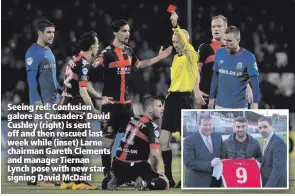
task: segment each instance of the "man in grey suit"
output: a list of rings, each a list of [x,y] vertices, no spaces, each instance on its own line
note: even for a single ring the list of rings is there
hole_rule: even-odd
[[[186,167],[186,176],[185,187],[221,187],[221,180],[222,179],[218,180],[214,177],[212,177],[213,169],[220,161],[221,152],[222,144],[222,137],[216,133],[212,133],[212,117],[208,115],[201,115],[198,122],[199,128],[199,132],[193,134],[185,138],[183,144],[184,144],[183,155],[183,161]]]
[[[258,127],[261,134],[264,139],[263,153],[260,171],[261,172],[262,182],[263,187],[287,187],[287,147],[284,141],[278,136],[274,132],[271,118],[263,116],[258,121]]]
[[[229,159],[236,158],[249,159],[254,158],[260,162],[261,162],[261,157],[262,155],[260,146],[258,141],[249,134],[247,134],[248,122],[246,118],[244,117],[237,117],[233,126],[234,130],[234,134],[233,134],[223,142],[222,151],[222,158]]]

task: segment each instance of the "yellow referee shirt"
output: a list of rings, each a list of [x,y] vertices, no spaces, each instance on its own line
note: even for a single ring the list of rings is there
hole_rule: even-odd
[[[192,45],[189,42],[180,28],[178,26],[175,28],[173,28],[174,34],[177,38],[178,43],[180,47],[181,49],[182,47],[182,55],[176,54],[174,57],[171,68],[170,67],[171,83],[170,88],[167,90],[170,92],[192,92],[194,88],[196,81],[198,73],[198,64],[199,56]]]

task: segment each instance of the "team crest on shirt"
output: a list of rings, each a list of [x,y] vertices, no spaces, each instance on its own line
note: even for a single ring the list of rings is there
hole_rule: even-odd
[[[32,57],[28,57],[26,60],[27,65],[30,65],[28,66],[32,65],[33,61],[33,58]]]
[[[241,70],[243,66],[243,63],[242,62],[238,62],[236,69]]]
[[[82,72],[85,76],[86,74],[87,76],[88,70],[87,68],[83,68],[82,71]]]

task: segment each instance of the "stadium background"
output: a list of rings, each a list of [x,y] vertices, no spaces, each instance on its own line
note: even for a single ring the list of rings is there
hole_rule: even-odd
[[[1,59],[1,96],[1,139],[2,155],[5,156],[5,144],[7,108],[8,103],[18,104],[23,103],[28,103],[28,90],[24,60],[25,52],[37,38],[36,27],[37,21],[46,17],[56,25],[56,33],[54,43],[51,48],[56,57],[58,78],[61,84],[66,63],[76,50],[77,39],[83,32],[93,30],[99,33],[100,49],[106,47],[114,37],[110,25],[113,20],[124,19],[128,21],[131,27],[131,36],[129,44],[133,48],[140,59],[152,58],[156,55],[161,45],[166,47],[172,44],[171,39],[172,33],[169,19],[170,15],[166,10],[169,4],[177,4],[180,15],[180,26],[190,31],[193,46],[197,49],[200,44],[211,39],[210,26],[210,16],[221,14],[228,18],[230,25],[234,25],[240,28],[242,36],[241,45],[256,55],[260,73],[261,98],[259,108],[290,109],[290,129],[295,130],[295,105],[291,100],[295,100],[294,69],[294,31],[289,22],[295,5],[295,0],[279,1],[237,1],[231,0],[222,2],[215,0],[208,1],[204,0],[195,1],[191,0],[165,0],[161,1],[151,0],[140,0],[134,1],[122,0],[118,1],[112,0],[105,1],[91,0],[44,1],[38,0],[3,0],[2,4]],[[140,99],[147,93],[164,97],[169,86],[169,68],[173,55],[169,58],[142,70],[133,70],[129,90],[136,114],[141,113]],[[101,72],[98,68],[90,77],[95,88],[99,90],[102,86],[101,81]],[[180,166],[179,156],[174,158],[174,166]],[[11,186],[7,191],[17,190],[16,187]],[[6,185],[2,178],[2,185]],[[175,174],[179,180],[180,175]],[[177,174],[180,169],[175,171]]]

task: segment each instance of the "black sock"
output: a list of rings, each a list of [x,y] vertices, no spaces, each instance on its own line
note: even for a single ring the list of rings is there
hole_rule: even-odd
[[[112,162],[111,158],[111,154],[103,154],[102,156],[101,154],[102,161],[102,165],[104,168],[104,176],[108,175],[110,173],[111,167],[111,162]]]
[[[168,150],[166,151],[162,151],[162,156],[164,164],[165,173],[166,177],[170,180],[168,181],[173,180],[172,173],[172,150]]]

